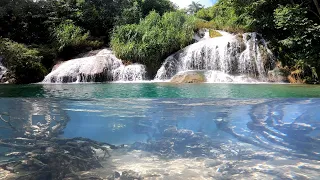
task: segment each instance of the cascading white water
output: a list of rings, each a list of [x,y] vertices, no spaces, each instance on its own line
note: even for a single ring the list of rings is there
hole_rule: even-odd
[[[204,74],[205,78],[206,76],[207,82],[224,83],[235,83],[233,82],[240,83],[255,83],[259,82],[258,80],[244,75],[235,75],[237,76],[227,74],[220,71],[210,70],[205,72]]]
[[[219,31],[223,36],[214,38],[206,38],[196,43],[189,46],[170,56],[166,59],[162,66],[158,71],[155,80],[167,80],[171,78],[179,72],[194,70],[199,70],[208,71],[205,75],[208,82],[234,82],[245,81],[252,82],[254,78],[260,81],[265,81],[266,75],[266,69],[270,68],[271,69],[274,64],[273,56],[271,52],[267,47],[265,40],[258,33],[246,33],[242,35],[233,35],[225,32]]]
[[[274,61],[272,52],[268,48],[266,44],[266,42],[261,36],[256,33],[246,33],[244,34],[243,35],[243,39],[246,45],[246,49],[240,54],[239,63],[239,73],[242,74],[250,74],[257,75],[260,80],[265,81],[266,81],[267,77],[266,78],[267,73],[266,69],[270,69],[274,64]]]
[[[113,71],[113,79],[116,81],[140,81],[145,79],[145,77],[146,71],[144,66],[140,64],[131,64],[133,65],[129,65],[125,66],[123,65]]]
[[[0,81],[2,79],[3,75],[7,72],[7,68],[3,66],[3,63],[2,65],[1,61],[2,60],[0,56]]]
[[[141,81],[145,79],[145,75],[146,71],[144,66],[139,64],[134,64],[125,66],[120,59],[116,58],[112,51],[108,49],[104,49],[94,56],[87,57],[70,60],[62,63],[57,67],[53,69],[51,73],[47,75],[43,81],[43,83],[59,83],[82,82],[92,82],[115,81]]]

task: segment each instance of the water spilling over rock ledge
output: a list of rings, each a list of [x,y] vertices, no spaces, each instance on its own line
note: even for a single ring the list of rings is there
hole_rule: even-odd
[[[273,82],[277,79],[285,79],[283,78],[272,77],[272,81],[268,77],[268,73],[276,67],[275,59],[266,42],[260,34],[254,32],[235,35],[225,32],[219,31],[223,36],[214,38],[206,37],[168,57],[158,71],[155,77],[155,81],[171,81],[177,83],[211,82],[214,83],[242,83]],[[68,83],[91,82],[99,82],[116,81],[125,82],[134,81],[134,82],[146,80],[146,66],[139,64],[135,64],[125,65],[121,60],[116,57],[110,49],[104,49],[95,54],[88,57],[79,58],[70,60],[57,65],[45,78],[42,83]],[[188,81],[182,79],[188,79],[190,73],[202,78]]]
[[[268,48],[266,42],[259,33],[245,33],[242,35],[235,35],[227,33],[228,32],[218,31],[224,36],[213,38],[206,38],[196,43],[189,46],[170,56],[166,59],[162,66],[158,71],[155,79],[160,80],[167,80],[172,78],[178,73],[186,72],[194,70],[206,71],[205,76],[208,82],[264,82],[268,81],[267,77],[268,71],[273,69],[275,66],[275,62],[273,54]]]
[[[85,82],[94,82],[117,81],[140,81],[145,79],[145,75],[146,71],[144,66],[140,64],[134,64],[125,66],[120,59],[116,58],[112,51],[108,49],[104,49],[93,56],[85,57],[71,60],[64,62],[57,66],[51,73],[47,75],[43,81],[43,83],[62,83]]]

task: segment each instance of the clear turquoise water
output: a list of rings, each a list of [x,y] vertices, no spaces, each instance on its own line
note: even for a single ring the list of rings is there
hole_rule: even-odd
[[[40,84],[26,85],[0,85],[0,115],[6,119],[17,120],[18,127],[28,122],[35,126],[49,119],[64,119],[68,122],[61,136],[66,138],[83,137],[118,145],[126,145],[119,151],[110,151],[112,157],[106,162],[106,166],[96,172],[102,176],[115,171],[133,170],[146,177],[147,173],[158,173],[161,179],[196,179],[256,179],[291,179],[295,180],[306,179],[320,179],[320,86],[312,85],[266,84],[186,84],[176,85],[164,83],[130,83],[126,84],[112,83],[110,84],[75,84],[45,85]],[[8,138],[15,135],[9,128],[2,129],[7,125],[0,121],[0,138]],[[12,148],[3,150],[0,146],[0,164],[5,152],[13,152]],[[213,160],[222,164],[212,166],[207,164]]]
[[[0,97],[40,97],[81,99],[92,98],[309,98],[320,98],[320,85],[301,85],[279,84],[178,84],[180,85],[165,83],[110,83],[108,84],[53,84],[15,85],[0,85]]]
[[[301,98],[271,99],[207,99],[199,98],[195,99],[167,98],[154,98],[150,99],[140,98],[118,98],[79,100],[58,99],[44,98],[0,98],[0,112],[3,117],[10,117],[14,119],[21,119],[26,122],[32,120],[32,124],[36,125],[49,119],[58,119],[62,117],[68,120],[68,124],[64,132],[63,136],[68,138],[79,137],[84,137],[93,139],[98,141],[107,142],[115,144],[130,144],[139,141],[146,141],[150,138],[153,139],[158,138],[166,127],[173,126],[179,129],[186,129],[195,132],[201,132],[213,138],[219,138],[219,134],[229,134],[217,127],[218,120],[226,120],[229,126],[233,128],[237,133],[245,135],[250,135],[257,130],[251,128],[247,123],[259,121],[263,126],[272,128],[274,132],[279,132],[286,133],[289,128],[284,125],[289,124],[295,124],[304,123],[314,128],[307,132],[296,131],[296,135],[290,134],[292,136],[306,135],[319,138],[320,136],[320,99]],[[278,123],[282,125],[284,131],[274,129]],[[225,141],[236,138],[227,135]],[[316,147],[320,147],[320,143],[315,147],[314,151],[320,152]],[[5,126],[1,120],[0,126]],[[268,122],[270,117],[273,123]],[[304,147],[296,147],[296,150]]]

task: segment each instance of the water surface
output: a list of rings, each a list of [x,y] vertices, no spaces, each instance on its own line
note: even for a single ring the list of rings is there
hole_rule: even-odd
[[[101,84],[43,84],[21,85],[0,85],[0,97],[34,97],[80,99],[103,98],[309,98],[320,98],[320,85],[303,85],[281,84],[213,84],[209,83],[201,84],[181,84],[159,83],[103,83]]]

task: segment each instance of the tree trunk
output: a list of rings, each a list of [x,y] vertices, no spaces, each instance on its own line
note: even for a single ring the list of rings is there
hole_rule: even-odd
[[[314,3],[317,9],[319,16],[320,14],[320,8],[318,0],[313,0]]]

